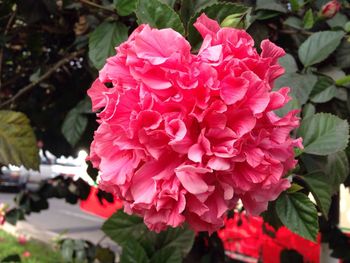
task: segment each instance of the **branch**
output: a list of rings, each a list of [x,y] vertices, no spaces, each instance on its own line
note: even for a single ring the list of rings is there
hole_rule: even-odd
[[[5,28],[4,34],[4,38],[7,35],[11,27],[17,12],[17,9],[15,9],[12,13]],[[2,71],[3,53],[3,48],[1,48],[0,51],[0,89],[1,91],[2,83],[1,79],[2,73],[1,75]]]
[[[76,57],[84,53],[86,51],[84,50],[81,50],[70,53],[67,56],[63,58],[55,64],[39,78],[35,81],[29,84],[20,90],[12,97],[0,104],[0,109],[4,108],[4,107],[18,99],[20,97],[24,95],[24,94],[32,89],[38,84],[52,75],[56,70]]]
[[[95,3],[88,0],[78,0],[82,3],[96,8],[102,9],[102,10],[115,13],[115,11],[109,8]]]
[[[313,34],[313,32],[302,30],[303,29],[299,30],[283,29],[284,30],[279,30],[279,33],[292,35],[297,34],[301,34],[309,36]]]

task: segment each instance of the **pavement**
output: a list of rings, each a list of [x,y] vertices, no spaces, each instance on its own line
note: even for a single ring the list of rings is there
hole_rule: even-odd
[[[99,217],[85,212],[80,209],[79,205],[71,205],[60,199],[49,199],[49,209],[41,211],[40,213],[32,213],[28,216],[26,216],[26,221],[19,224],[19,228],[23,228],[33,233],[33,235],[38,235],[37,239],[44,238],[42,239],[52,238],[59,235],[70,238],[77,239],[83,239],[88,240],[95,244],[101,241],[101,245],[110,248],[116,252],[120,252],[119,247],[113,241],[106,237],[101,229],[103,223],[105,219]],[[0,192],[0,203],[4,202],[10,204],[11,207],[14,204],[13,199],[16,194]]]

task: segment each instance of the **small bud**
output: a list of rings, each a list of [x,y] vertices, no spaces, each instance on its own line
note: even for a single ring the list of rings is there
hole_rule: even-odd
[[[334,17],[340,9],[341,8],[341,4],[337,1],[339,0],[333,0],[329,2],[322,7],[320,13],[320,17],[328,19]]]
[[[233,14],[228,16],[222,21],[221,26],[222,27],[227,27],[236,28],[240,29],[245,28],[245,17],[246,13],[240,13],[236,14]]]

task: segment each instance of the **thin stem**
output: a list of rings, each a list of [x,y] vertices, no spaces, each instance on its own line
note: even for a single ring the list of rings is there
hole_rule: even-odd
[[[29,84],[20,90],[12,97],[0,104],[0,109],[12,103],[19,98],[32,89],[38,84],[44,80],[50,77],[56,70],[76,57],[84,53],[86,51],[84,50],[80,50],[78,51],[72,52],[62,59],[55,64],[39,78],[35,81]]]
[[[4,34],[4,38],[7,35],[10,29],[15,18],[17,12],[17,8],[15,6],[15,8],[11,15],[5,28]],[[2,47],[0,50],[0,91],[2,87],[2,80],[1,82],[2,76],[2,71],[3,57],[3,53],[4,51]]]
[[[302,30],[292,30],[284,29],[279,31],[280,33],[293,35],[294,34],[301,34],[308,35],[308,36],[313,34],[313,33],[308,31]]]
[[[102,241],[106,238],[107,238],[107,235],[103,235],[97,243],[97,245],[100,245]]]

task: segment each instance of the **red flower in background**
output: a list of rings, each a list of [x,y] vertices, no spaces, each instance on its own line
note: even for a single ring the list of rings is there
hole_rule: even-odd
[[[333,0],[322,6],[320,13],[320,16],[326,18],[331,18],[335,16],[340,9],[341,8],[341,4],[336,0]]]
[[[295,250],[303,256],[305,262],[319,262],[320,250],[320,234],[318,237],[318,242],[316,243],[305,239],[293,233],[285,227],[281,227],[277,231],[269,225],[263,221],[262,217],[257,217],[249,216],[244,213],[235,213],[233,219],[225,219],[225,227],[219,230],[218,231],[218,236],[222,239],[225,249],[231,257],[235,258],[236,254],[241,255],[245,255],[257,259],[262,259],[262,262],[275,263],[280,263],[280,256],[282,251],[286,249]]]

